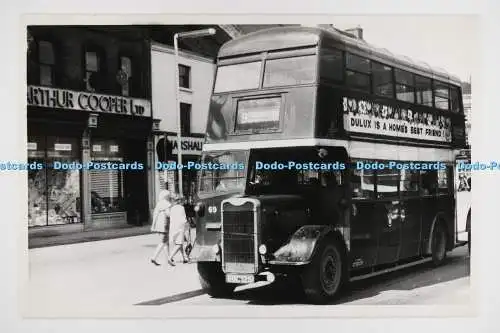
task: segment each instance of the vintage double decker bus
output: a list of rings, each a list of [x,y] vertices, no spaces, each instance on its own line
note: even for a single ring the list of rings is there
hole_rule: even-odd
[[[228,42],[220,49],[201,162],[208,167],[200,172],[197,199],[197,237],[191,258],[196,260],[202,286],[214,297],[229,296],[238,285],[262,281],[274,281],[278,276],[299,277],[305,294],[311,302],[322,303],[332,299],[347,281],[362,278],[427,261],[441,264],[449,251],[459,244],[455,222],[454,167],[458,151],[465,146],[465,127],[459,79],[428,66],[371,46],[364,41],[340,31],[294,26],[259,31]]]

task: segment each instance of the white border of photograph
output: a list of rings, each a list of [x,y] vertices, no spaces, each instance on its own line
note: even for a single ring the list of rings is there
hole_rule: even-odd
[[[2,127],[3,142],[11,143],[2,148],[2,161],[26,161],[26,97],[25,24],[140,24],[175,24],[268,23],[336,23],[330,18],[334,15],[304,16],[311,13],[360,14],[422,13],[443,14],[483,14],[481,20],[482,46],[477,51],[478,61],[473,65],[473,94],[474,98],[472,152],[472,161],[488,161],[498,159],[499,149],[494,133],[498,133],[499,116],[495,106],[498,86],[499,69],[497,63],[499,58],[495,23],[494,1],[480,3],[464,1],[421,1],[408,3],[400,1],[380,1],[357,4],[348,1],[326,4],[321,1],[288,1],[284,7],[283,2],[255,1],[239,4],[239,8],[228,7],[225,1],[198,2],[195,6],[191,2],[167,3],[156,1],[148,7],[144,1],[130,3],[93,1],[84,2],[54,1],[50,7],[46,3],[30,4],[18,3],[22,12],[44,12],[48,13],[83,12],[91,13],[99,8],[100,13],[114,13],[118,10],[132,14],[123,16],[53,15],[42,17],[24,16],[21,24],[5,27],[5,23],[15,23],[16,8],[7,9],[4,14],[13,14],[15,18],[5,19],[2,30],[9,35],[7,56],[17,64],[17,68],[9,64],[4,70],[4,93],[11,103],[4,105]],[[475,327],[477,331],[490,330],[490,321],[478,322],[479,315],[483,316],[483,320],[489,320],[498,307],[496,296],[496,249],[498,230],[498,212],[492,211],[498,204],[496,188],[500,188],[500,178],[498,173],[479,172],[473,175],[474,181],[473,201],[474,211],[473,220],[486,222],[474,224],[471,270],[471,283],[476,307],[420,306],[336,306],[334,312],[320,307],[300,306],[290,311],[283,309],[271,310],[279,307],[185,306],[171,306],[154,309],[122,308],[108,309],[108,313],[81,310],[75,314],[76,302],[72,312],[47,313],[40,316],[55,317],[159,318],[184,317],[187,312],[194,318],[240,318],[244,317],[305,318],[319,317],[376,318],[381,320],[367,320],[357,324],[372,332],[397,330],[420,331],[423,320],[404,319],[403,317],[457,317],[452,321],[439,322],[442,329],[458,331]],[[17,310],[22,310],[19,297],[29,276],[27,254],[27,226],[23,222],[27,214],[26,200],[27,190],[25,174],[11,172],[0,175],[4,191],[2,205],[7,232],[3,233],[2,244],[6,275],[2,275],[2,284],[11,300],[6,302],[3,314],[19,328],[26,330],[37,328],[37,332],[52,331],[67,331],[59,325],[67,323],[73,333],[92,329],[128,332],[140,327],[142,331],[165,329],[151,321],[132,325],[128,322],[81,322],[77,328],[72,322],[27,321],[20,319]],[[182,15],[143,16],[134,14],[141,11],[190,13]],[[352,328],[347,320],[335,321],[336,329]],[[317,329],[318,322],[304,321],[304,328],[311,330]],[[12,78],[18,78],[18,95],[12,94]],[[251,11],[265,15],[229,15],[237,12],[242,14]],[[201,14],[190,14],[191,8],[196,8]],[[249,328],[235,322],[240,331]],[[211,13],[226,13],[226,15],[205,15]],[[470,316],[476,316],[474,320],[465,320]],[[214,321],[220,327],[228,325]],[[297,325],[292,320],[289,326]],[[296,14],[283,16],[287,12]],[[17,248],[17,255],[12,251]]]

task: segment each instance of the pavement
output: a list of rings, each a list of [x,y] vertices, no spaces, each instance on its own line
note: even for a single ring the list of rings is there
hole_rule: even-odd
[[[146,234],[150,232],[150,225],[142,226],[127,226],[116,228],[82,231],[75,231],[53,230],[50,228],[39,230],[30,230],[29,234],[28,247],[30,249],[51,246],[80,243],[101,240],[137,236]]]
[[[183,264],[179,262],[174,268],[166,264],[166,254],[162,258],[162,265],[158,267],[149,262],[157,244],[156,235],[149,234],[140,236],[30,249],[28,257],[29,265],[27,286],[23,289],[23,315],[27,317],[78,317],[86,314],[91,317],[103,317],[126,310],[127,316],[149,315],[151,309],[159,310],[158,315],[165,316],[163,308],[167,307],[169,314],[186,315],[185,307],[211,305],[204,310],[206,315],[219,306],[231,305],[231,309],[245,309],[241,305],[256,307],[263,306],[281,311],[293,308],[297,310],[306,305],[302,299],[296,297],[286,285],[284,289],[279,283],[239,287],[231,299],[214,299],[205,294],[200,288],[195,263]],[[469,285],[470,263],[465,246],[451,252],[447,264],[436,269],[426,264],[370,279],[353,283],[347,292],[329,306],[350,305],[469,305],[471,294]],[[261,313],[271,314],[267,309]]]

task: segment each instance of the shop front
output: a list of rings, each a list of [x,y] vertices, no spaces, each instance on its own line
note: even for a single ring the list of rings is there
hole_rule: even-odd
[[[177,163],[177,156],[178,150],[177,137],[175,133],[167,132],[162,133],[156,133],[155,138],[155,162],[169,163],[173,162]],[[182,163],[185,167],[189,162],[198,162],[200,158],[204,141],[204,134],[192,134],[189,136],[181,137],[181,147]],[[155,167],[155,199],[160,191],[166,188],[173,192],[178,192],[178,170],[160,170]],[[194,197],[197,187],[197,171],[193,168],[187,169],[184,167],[182,171],[183,185],[183,195],[189,204],[193,203]],[[165,142],[165,136],[167,140]]]
[[[28,225],[32,228],[59,226],[83,230],[146,224],[149,219],[149,205],[153,173],[153,167],[151,106],[148,100],[50,88],[28,86],[28,162],[39,162],[44,166],[40,170],[28,170]],[[124,165],[134,165],[135,168],[123,168]]]

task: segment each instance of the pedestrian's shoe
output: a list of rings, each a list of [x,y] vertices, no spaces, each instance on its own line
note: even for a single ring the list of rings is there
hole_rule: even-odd
[[[176,266],[176,265],[172,259],[168,259],[168,264],[172,266]]]
[[[151,259],[151,261],[154,265],[159,266],[161,265],[153,259]]]
[[[189,263],[189,259],[184,259],[183,262],[184,264]]]

